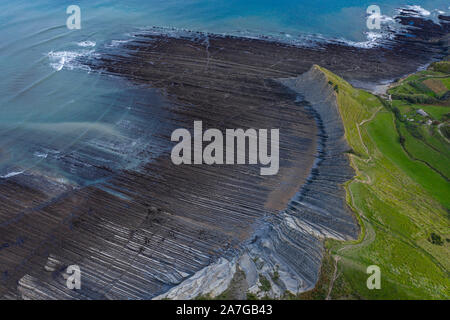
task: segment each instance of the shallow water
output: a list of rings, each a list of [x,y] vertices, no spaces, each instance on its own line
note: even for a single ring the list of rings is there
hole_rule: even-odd
[[[248,35],[264,34],[289,39],[301,39],[307,34],[320,34],[324,37],[343,38],[352,41],[365,41],[365,9],[372,1],[309,1],[289,0],[277,1],[197,0],[141,1],[76,1],[82,11],[81,30],[68,30],[65,24],[67,18],[66,9],[73,1],[50,1],[46,0],[9,2],[1,0],[0,5],[0,63],[2,74],[0,81],[0,177],[6,177],[26,171],[38,171],[50,176],[63,177],[79,184],[91,183],[103,178],[106,172],[93,174],[90,168],[94,166],[111,169],[135,167],[143,160],[151,160],[164,147],[154,146],[151,154],[142,154],[152,143],[151,135],[161,129],[164,109],[168,104],[158,92],[135,87],[125,81],[92,72],[79,62],[80,58],[93,59],[106,47],[114,47],[130,38],[130,34],[151,26],[175,27],[202,31]],[[440,11],[449,11],[447,1],[429,0],[420,2],[432,18]],[[397,7],[406,4],[418,4],[418,2],[377,0],[383,14],[392,15]],[[151,112],[139,110],[139,99],[151,101],[155,108]]]

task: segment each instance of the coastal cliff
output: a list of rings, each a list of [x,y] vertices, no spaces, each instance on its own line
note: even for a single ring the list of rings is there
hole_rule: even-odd
[[[320,278],[313,291],[300,295],[301,298],[330,299],[447,299],[450,286],[448,275],[450,269],[449,240],[449,220],[448,214],[450,185],[448,181],[448,171],[449,145],[444,133],[439,130],[449,125],[449,86],[444,85],[450,78],[448,57],[442,61],[434,63],[426,70],[419,71],[391,85],[385,98],[354,88],[342,78],[323,68],[316,67],[333,87],[345,132],[345,137],[350,148],[348,157],[356,175],[345,184],[348,204],[356,215],[361,227],[361,234],[357,241],[337,241],[327,238]],[[367,271],[370,266],[377,266],[381,272],[381,289],[371,289],[367,284]],[[426,95],[433,98],[421,100]]]
[[[193,277],[195,281],[190,279],[157,298],[191,299],[201,295],[212,297],[218,296],[229,287],[236,270],[242,270],[245,275],[244,281],[249,293],[259,297],[266,296],[280,298],[287,293],[296,294],[312,289],[317,281],[322,259],[323,240],[327,238],[342,240],[357,239],[359,228],[351,210],[346,203],[343,184],[354,177],[354,172],[350,166],[348,156],[349,147],[344,136],[344,128],[337,104],[335,89],[329,84],[325,75],[317,66],[313,66],[309,71],[295,78],[278,79],[278,81],[296,93],[298,101],[303,101],[304,106],[315,118],[319,129],[318,138],[317,156],[309,177],[298,193],[289,202],[286,209],[273,216],[267,217],[264,223],[243,247],[237,257],[212,266]],[[233,273],[224,273],[223,269],[225,264],[227,272],[231,269]]]
[[[150,101],[144,97],[137,98],[131,112],[139,120],[138,130],[152,118],[157,124],[156,129],[144,139],[151,141],[141,155],[139,165],[128,169],[87,164],[79,159],[98,159],[99,151],[91,145],[81,153],[76,150],[54,156],[60,168],[88,176],[105,178],[88,185],[80,185],[33,170],[0,178],[0,242],[0,297],[8,299],[115,299],[192,298],[207,294],[217,296],[233,288],[241,299],[247,292],[251,295],[281,297],[285,292],[298,293],[313,288],[318,279],[325,238],[344,240],[355,239],[358,234],[358,225],[346,205],[343,184],[354,176],[347,154],[351,149],[344,139],[344,128],[336,100],[340,95],[315,64],[323,65],[349,81],[380,81],[402,76],[448,51],[441,42],[413,41],[409,37],[399,38],[386,47],[372,48],[357,48],[340,43],[327,43],[319,48],[305,48],[269,41],[188,32],[188,36],[170,36],[158,29],[134,35],[131,41],[116,49],[105,49],[92,61],[81,61],[93,72],[126,80],[142,89],[150,89],[159,98]],[[170,159],[170,132],[177,128],[190,128],[199,119],[209,128],[280,128],[280,170],[277,176],[261,177],[256,166],[175,166]],[[65,286],[66,267],[75,264],[80,266],[83,275],[82,290],[70,290]],[[449,25],[426,25],[432,37],[441,35]],[[121,146],[111,143],[114,153]]]

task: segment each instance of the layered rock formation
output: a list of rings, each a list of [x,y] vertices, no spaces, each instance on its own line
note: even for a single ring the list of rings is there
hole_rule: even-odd
[[[176,48],[170,45],[171,55],[161,49],[161,58],[171,61],[151,68],[123,68],[128,64],[124,61],[116,66],[125,72],[145,72],[149,84],[164,90],[171,103],[169,116],[165,119],[163,128],[152,137],[154,145],[167,145],[158,157],[135,170],[113,172],[107,181],[88,186],[59,189],[56,182],[54,193],[48,192],[39,185],[47,183],[44,176],[26,172],[21,175],[1,180],[0,193],[5,198],[0,213],[2,220],[2,242],[9,243],[21,235],[24,239],[21,246],[10,247],[0,251],[3,276],[0,295],[9,298],[57,298],[100,299],[151,298],[166,291],[223,256],[230,257],[240,250],[241,245],[251,236],[264,216],[276,214],[305,182],[313,163],[316,146],[314,118],[296,103],[295,95],[270,79],[285,73],[260,67],[226,61],[209,61],[201,44],[183,40]],[[175,166],[170,157],[170,131],[182,127],[192,129],[194,120],[202,120],[205,128],[280,128],[280,170],[277,176],[263,177],[259,175],[259,166],[238,165],[209,166],[205,165]],[[82,272],[82,289],[78,291],[65,288],[64,269],[71,264],[79,265]],[[157,111],[150,101],[145,107],[139,109],[146,114]],[[168,39],[162,39],[158,45],[165,46]],[[152,61],[145,54],[140,61]],[[254,64],[260,64],[259,57],[254,57]],[[148,47],[143,53],[154,55]]]
[[[298,100],[307,101],[305,106],[315,116],[319,130],[318,156],[309,177],[298,193],[290,200],[287,208],[276,215],[266,217],[265,222],[244,246],[238,256],[228,260],[223,260],[198,273],[191,279],[174,288],[158,298],[169,298],[192,299],[198,295],[207,293],[216,295],[230,284],[232,275],[224,271],[240,269],[245,272],[248,290],[259,296],[281,297],[286,291],[296,294],[313,288],[317,280],[322,256],[322,240],[329,238],[344,240],[355,239],[358,234],[358,227],[351,211],[346,204],[343,184],[352,178],[354,174],[346,154],[349,148],[344,136],[344,129],[337,104],[335,91],[319,68],[313,66],[309,71],[298,77],[278,80],[283,84],[298,94]],[[270,283],[270,290],[262,290],[261,276]]]

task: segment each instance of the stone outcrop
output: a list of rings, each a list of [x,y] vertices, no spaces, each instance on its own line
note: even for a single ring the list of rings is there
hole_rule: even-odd
[[[344,129],[337,104],[335,91],[318,67],[313,66],[309,71],[298,77],[278,80],[283,84],[298,94],[298,100],[306,101],[305,105],[315,117],[319,130],[319,141],[316,161],[309,177],[298,193],[289,201],[287,208],[278,214],[266,218],[263,224],[243,247],[238,259],[234,258],[228,261],[234,268],[238,267],[244,271],[249,291],[259,296],[281,297],[286,291],[296,294],[313,288],[318,278],[323,251],[322,241],[326,238],[345,240],[357,238],[359,231],[357,223],[345,200],[344,183],[352,178],[354,174],[346,154],[349,148],[344,136]],[[195,276],[197,282],[194,291],[193,284],[190,280],[171,290],[161,297],[176,298],[194,298],[192,292],[217,295],[217,292],[208,285],[210,277],[223,268],[224,262],[212,267],[207,274],[203,271]],[[262,289],[261,276],[270,282],[270,289]],[[233,274],[222,273],[227,276],[226,281],[230,281]]]

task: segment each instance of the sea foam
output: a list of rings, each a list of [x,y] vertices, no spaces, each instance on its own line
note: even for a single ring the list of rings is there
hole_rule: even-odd
[[[84,57],[96,57],[95,50],[83,50],[79,51],[50,51],[47,55],[50,61],[50,65],[55,71],[60,71],[64,68],[71,70],[76,69],[80,69],[90,71],[89,67],[81,63],[78,59]]]
[[[81,41],[83,42],[78,42],[77,45],[81,47],[94,47],[96,46],[96,42],[92,41]]]
[[[5,175],[1,176],[0,177],[1,178],[5,179],[8,178],[24,173],[24,171],[14,171],[16,172],[11,172]]]

